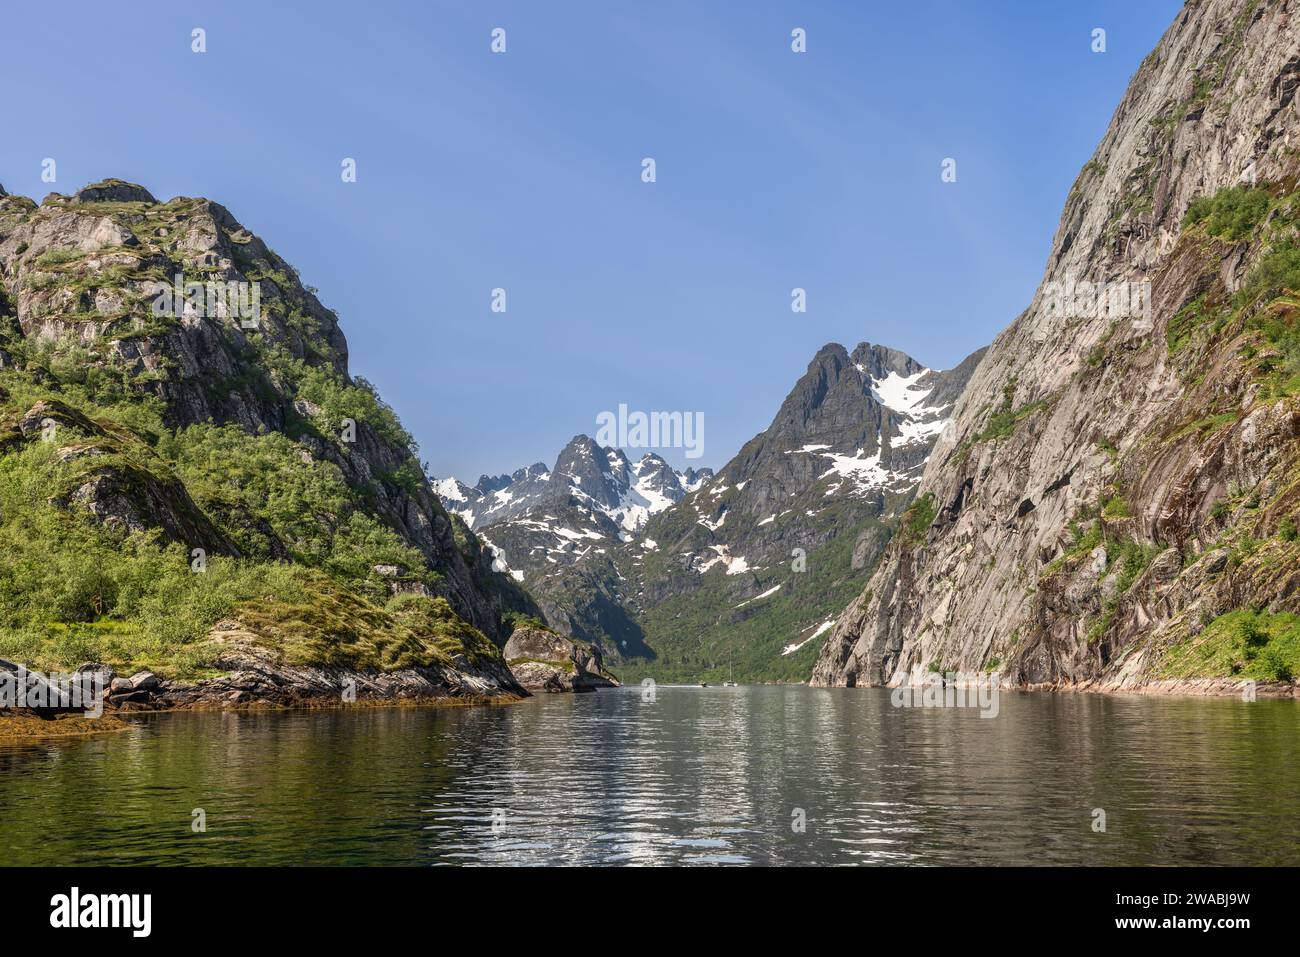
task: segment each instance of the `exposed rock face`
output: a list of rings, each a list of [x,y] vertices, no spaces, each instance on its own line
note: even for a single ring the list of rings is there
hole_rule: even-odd
[[[212,631],[220,650],[213,661],[213,667],[226,673],[218,677],[191,682],[161,679],[147,670],[125,677],[117,676],[111,667],[89,664],[78,671],[99,671],[106,710],[117,712],[143,712],[178,709],[235,708],[257,706],[292,707],[501,698],[518,698],[528,695],[500,659],[456,659],[450,667],[420,666],[387,670],[310,666],[290,663],[235,621],[222,621]],[[62,708],[34,712],[45,719],[86,709]],[[17,666],[0,660],[0,669],[15,671]]]
[[[489,660],[474,662],[459,658],[452,667],[413,667],[382,671],[294,665],[241,631],[236,622],[219,623],[215,632],[221,635],[221,651],[214,665],[226,675],[198,682],[163,682],[151,690],[147,708],[228,707],[255,704],[268,704],[286,707],[377,702],[523,697],[526,693],[501,661]]]
[[[75,201],[79,203],[114,202],[139,202],[152,204],[157,202],[149,191],[138,185],[114,179],[110,179],[83,188],[75,194]]]
[[[1293,246],[1300,86],[1300,11],[1284,0],[1201,0],[1189,3],[1137,72],[1105,136],[1071,190],[1035,302],[998,337],[972,377],[924,472],[911,533],[896,539],[860,597],[840,616],[815,665],[813,684],[878,685],[935,666],[960,670],[995,669],[1022,683],[1121,688],[1165,678],[1170,652],[1224,613],[1244,607],[1271,614],[1296,610],[1300,566],[1285,524],[1295,513],[1300,408],[1294,395],[1275,385],[1286,356],[1263,329],[1286,329],[1295,317],[1258,267],[1271,250]],[[1184,219],[1192,200],[1238,185],[1267,185],[1268,215],[1244,230]],[[1078,303],[1062,311],[1054,294],[1070,283],[1151,282],[1148,314],[1128,316]]]
[[[551,692],[580,692],[618,686],[618,680],[604,668],[601,653],[598,647],[566,637],[542,628],[519,626],[505,645],[504,654],[512,672],[519,683],[529,690]]]

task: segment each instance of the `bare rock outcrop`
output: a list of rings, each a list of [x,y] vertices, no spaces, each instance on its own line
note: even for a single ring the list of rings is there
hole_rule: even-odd
[[[598,647],[540,627],[522,625],[514,630],[504,649],[504,654],[511,671],[520,684],[529,690],[551,692],[581,692],[619,686],[618,680],[604,668],[601,652]]]

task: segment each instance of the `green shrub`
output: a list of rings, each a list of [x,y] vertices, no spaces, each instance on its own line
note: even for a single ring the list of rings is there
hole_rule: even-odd
[[[926,532],[937,516],[937,506],[933,493],[927,492],[909,506],[901,517],[900,528],[900,540],[906,545],[913,547],[924,543]]]
[[[1233,243],[1247,239],[1268,213],[1273,201],[1271,194],[1264,189],[1239,186],[1222,190],[1212,196],[1195,198],[1190,205],[1183,221],[1183,227],[1200,226],[1209,234]]]
[[[1122,495],[1116,494],[1107,500],[1102,511],[1103,516],[1109,518],[1125,518],[1130,516],[1130,512],[1128,504]]]
[[[1199,634],[1174,645],[1166,652],[1162,665],[1162,676],[1173,678],[1237,676],[1270,681],[1291,681],[1300,666],[1300,616],[1287,613],[1272,613],[1250,609],[1239,609],[1217,617]]]

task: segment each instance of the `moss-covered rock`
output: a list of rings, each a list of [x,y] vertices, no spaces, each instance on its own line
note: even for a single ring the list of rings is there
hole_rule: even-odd
[[[586,691],[618,686],[618,679],[604,668],[601,653],[596,646],[564,636],[545,628],[526,625],[517,627],[505,647],[504,653],[511,671],[525,688],[549,692]]]

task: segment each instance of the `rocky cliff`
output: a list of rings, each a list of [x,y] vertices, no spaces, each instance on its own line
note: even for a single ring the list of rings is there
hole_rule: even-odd
[[[41,203],[0,192],[0,647],[14,659],[54,669],[97,659],[124,669],[148,665],[173,676],[200,672],[231,655],[222,635],[257,639],[284,665],[371,669],[454,668],[500,657],[483,636],[505,642],[504,611],[535,612],[529,597],[496,571],[474,535],[446,513],[430,490],[409,435],[367,382],[349,375],[347,345],[337,318],[290,266],[221,206],[206,199],[178,198],[159,203],[144,188],[112,179],[70,195],[50,194]],[[507,672],[488,661],[488,683],[512,685]]]
[[[1289,690],[1300,651],[1300,544],[1295,533],[1300,497],[1300,246],[1296,189],[1300,166],[1300,7],[1287,0],[1199,0],[1189,3],[1136,73],[1103,139],[1071,189],[1034,302],[991,344],[926,467],[916,501],[864,591],[837,620],[812,672],[815,685],[878,685],[929,669],[996,670],[1020,683],[1117,688],[1248,678]]]

